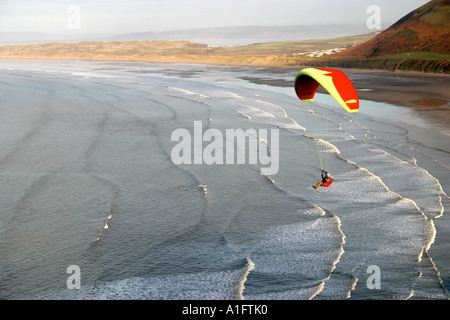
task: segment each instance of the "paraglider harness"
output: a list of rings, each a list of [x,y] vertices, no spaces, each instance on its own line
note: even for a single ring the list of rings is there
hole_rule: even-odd
[[[324,187],[328,187],[332,184],[333,180],[333,178],[331,178],[329,173],[323,170],[322,171],[322,175],[321,173],[322,181],[321,186]]]
[[[329,173],[323,170],[321,175],[322,179],[317,185],[313,186],[314,189],[316,189],[320,186],[324,187],[328,187],[332,184],[333,180],[334,179],[330,177]]]

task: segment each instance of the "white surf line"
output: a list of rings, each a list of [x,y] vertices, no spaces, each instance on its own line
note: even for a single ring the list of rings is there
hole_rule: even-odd
[[[443,167],[448,170],[450,170],[450,167],[437,160],[434,158],[427,155],[423,152],[422,151],[417,149],[413,147],[409,147],[416,152],[420,153],[421,154],[432,161],[438,165]],[[407,137],[410,139],[412,138]]]
[[[103,226],[100,230],[95,241],[97,242],[102,238],[103,232],[109,228],[108,222],[112,219],[112,214],[117,210],[120,194],[120,190],[115,183],[95,173],[92,173],[92,177],[97,180],[101,183],[109,187],[112,195],[107,217]],[[85,150],[85,155],[84,155],[86,163],[85,165],[85,169],[88,172],[92,172],[92,168],[90,162],[91,154],[96,147],[104,132],[106,124],[109,118],[109,114],[105,111],[102,119],[95,125],[98,127],[98,131],[97,135]],[[126,114],[138,118],[135,115],[127,111],[117,108],[113,105],[107,103],[108,106],[121,111]],[[87,96],[90,99],[95,101],[97,99]]]
[[[314,110],[308,109],[307,111],[311,113],[312,115],[316,117],[321,118],[326,121],[328,121],[334,123],[337,127],[338,131],[348,136],[350,138],[345,140],[353,140],[358,141],[355,137],[348,132],[342,129],[342,124],[338,122],[317,114]],[[346,118],[346,116],[343,117]]]
[[[405,299],[405,300],[409,300],[415,295],[415,291],[414,288],[419,280],[422,278],[422,272],[419,271],[417,275],[417,276],[413,282],[411,286],[411,290],[409,294]]]
[[[189,98],[178,95],[174,95],[170,94],[165,96],[170,97],[172,98],[186,100],[192,103],[194,103],[202,105],[203,107],[208,109],[208,111],[209,119],[208,117],[209,122],[207,126],[205,127],[209,128],[210,126],[210,124],[213,120],[211,116],[211,114],[212,106],[204,101],[195,99],[189,97]],[[176,110],[175,113],[177,113]]]
[[[377,138],[376,135],[373,135],[373,138],[367,137],[367,133],[364,136],[370,139],[376,139],[383,142],[395,145],[400,147],[409,149],[422,155],[440,166],[450,170],[450,167],[444,164],[432,157],[426,154],[422,151],[412,146],[408,146],[403,144],[385,140],[386,139]],[[394,125],[388,124],[395,127],[400,128],[405,131],[405,137],[409,140],[415,143],[421,145],[416,140],[408,136],[409,131],[401,127]],[[362,125],[358,122],[346,116],[343,117],[350,119],[349,121],[364,129],[366,132],[371,132],[368,128]],[[404,155],[412,159],[413,163],[417,164],[417,160],[412,156],[398,150],[393,150],[396,152]],[[372,142],[372,143],[381,147],[390,148],[381,144]],[[377,120],[371,119],[371,121],[378,122]]]
[[[417,164],[417,159],[411,155],[394,149],[393,151],[401,154],[408,157],[412,160],[413,164],[407,162],[398,158],[381,148],[385,148],[392,149],[379,143],[375,143],[371,142],[375,145],[379,147],[371,150],[379,151],[387,156],[392,158],[397,161],[408,166],[413,167],[425,173],[425,175],[434,180],[439,189],[439,193],[442,193],[438,197],[439,205],[440,209],[439,214],[433,217],[430,217],[432,219],[437,219],[443,216],[445,209],[442,203],[442,199],[441,195],[450,200],[450,198],[445,192],[442,187],[439,180],[430,173],[429,171]],[[390,142],[388,142],[400,147],[407,148],[413,151],[421,154],[432,161],[439,165],[443,166],[445,168],[450,169],[449,168],[432,157],[428,156],[421,151],[411,146],[404,146],[406,145]],[[387,142],[386,140],[378,139]],[[429,217],[426,216],[427,220]]]
[[[444,282],[441,277],[441,273],[439,271],[430,254],[429,255],[429,250],[434,242],[436,237],[437,233],[434,223],[434,219],[430,219],[429,223],[432,233],[432,238],[423,249],[421,257],[422,257],[424,253],[427,257],[430,263],[436,274],[439,283],[445,292],[447,292],[447,296],[450,297],[450,295],[447,290],[444,286],[443,284]]]
[[[120,189],[116,186],[112,185],[112,192],[113,196],[111,200],[111,203],[109,211],[104,224],[102,228],[100,230],[97,237],[95,242],[96,242],[100,241],[104,232],[108,229],[109,229],[109,222],[112,218],[114,213],[117,211],[119,204]],[[112,184],[110,181],[97,175],[95,175],[96,178],[107,184]]]
[[[351,160],[345,159],[341,157],[341,159],[345,161],[350,164],[354,165],[357,169],[365,172],[369,175],[376,179],[379,183],[387,192],[392,194],[400,200],[406,201],[412,204],[415,209],[423,216],[424,220],[428,220],[428,218],[424,213],[419,207],[414,200],[411,199],[403,196],[389,189],[385,183],[381,180],[381,178],[368,170],[367,169],[360,166]]]
[[[409,146],[405,146],[405,145],[390,141],[385,140],[380,138],[373,139],[370,143],[379,148],[377,149],[382,149],[387,153],[390,153],[384,150],[384,149],[388,149],[393,151],[394,152],[402,155],[410,159],[411,162],[414,163],[417,167],[417,159],[415,158],[411,155],[402,151],[396,149],[392,147],[388,146],[389,145],[393,145],[393,146],[402,148],[409,149],[415,152],[419,152],[413,148]],[[383,142],[387,144],[386,146],[379,142]]]
[[[323,217],[318,217],[311,225],[306,228],[292,233],[286,234],[286,235],[282,237],[278,237],[274,239],[266,240],[264,240],[251,251],[249,253],[246,258],[246,262],[247,262],[245,271],[246,270],[248,270],[248,272],[244,273],[245,275],[240,282],[240,287],[238,288],[242,289],[240,295],[243,299],[243,292],[245,288],[245,282],[246,282],[251,271],[255,269],[256,267],[255,263],[251,260],[251,255],[263,248],[272,242],[275,241],[279,242],[292,236],[297,234],[302,233],[315,227],[316,223],[317,225],[322,218]],[[318,208],[323,211],[324,210],[317,206],[313,207]]]
[[[111,221],[112,215],[112,213],[110,209],[109,214],[106,219],[104,226],[100,229],[100,233],[99,231],[96,241],[99,242],[102,236],[103,232],[109,228],[108,223],[110,219]]]
[[[442,198],[439,194],[438,198],[440,209],[439,214],[433,217],[429,217],[419,209],[420,211],[425,217],[429,226],[431,234],[428,240],[420,252],[417,257],[418,262],[422,261],[424,254],[427,257],[436,273],[436,275],[440,284],[443,285],[443,281],[440,276],[440,273],[429,252],[431,245],[435,242],[437,231],[435,227],[434,220],[442,217],[445,209],[442,203]],[[442,186],[437,179],[433,176],[425,169],[421,167],[416,164],[412,165],[390,154],[385,151],[380,149],[375,149],[394,159],[406,165],[413,167],[422,171],[428,176],[435,181],[440,191],[444,196],[448,198],[445,192],[443,191]],[[414,295],[414,292],[412,291],[408,299]],[[410,201],[414,202],[415,206],[419,208],[415,202],[411,198]]]
[[[295,128],[302,130],[302,131],[306,131],[306,128],[305,128],[297,123],[295,120],[288,116],[288,115],[285,109],[280,106],[276,105],[272,103],[258,100],[256,100],[270,105],[281,110],[284,115],[285,118],[293,123]],[[284,128],[289,129],[289,128],[285,126],[281,126],[279,127]]]
[[[349,117],[344,115],[344,119],[345,118],[347,119],[349,123],[352,123],[361,128],[365,131],[364,138],[370,139],[374,139],[377,137],[374,134],[373,135],[369,129],[358,122],[353,120],[353,119]],[[374,137],[369,137],[369,135],[370,134]]]
[[[346,237],[341,228],[341,221],[337,216],[333,214],[331,218],[335,220],[336,221],[338,230],[341,237],[341,243],[338,255],[334,261],[332,263],[328,277],[322,280],[322,282],[317,286],[317,290],[309,297],[309,301],[315,298],[321,292],[322,292],[325,286],[326,282],[327,281],[331,278],[332,274],[340,260],[341,256],[345,253],[344,249],[345,239]]]
[[[251,119],[251,116],[248,115],[241,112],[239,112],[240,115],[245,118],[250,119]]]
[[[444,164],[432,157],[426,154],[422,151],[418,149],[413,146],[406,146],[403,144],[398,143],[378,138],[374,135],[373,138],[368,138],[371,139],[375,139],[375,138],[380,141],[383,141],[390,144],[394,144],[395,145],[403,148],[407,148],[422,155],[440,166],[444,167],[448,170],[450,170],[450,167]],[[408,136],[409,131],[401,127],[395,125],[389,124],[397,128],[399,128],[405,131],[405,137],[409,140],[416,144],[421,145],[421,143],[412,138]],[[414,157],[398,150],[394,150],[394,151],[404,155],[411,158],[416,164],[417,160]],[[351,120],[349,120],[362,128],[367,131],[370,132],[370,130],[356,121]],[[378,122],[377,120],[371,119],[371,121]],[[379,143],[373,143],[375,144],[380,146]],[[384,147],[389,148],[386,146],[380,145]],[[440,150],[436,149],[438,150],[436,151],[442,151]],[[429,146],[424,146],[427,147]]]
[[[316,205],[313,205],[314,208],[319,211],[319,216],[325,216],[326,214],[326,212],[320,207]]]
[[[442,203],[442,195],[448,199],[450,198],[444,191],[438,179],[428,172],[429,171],[417,164],[417,160],[412,156],[403,152],[397,150],[393,150],[412,159],[413,165],[399,158],[380,148],[386,148],[386,146],[380,145],[378,142],[373,144],[380,147],[372,150],[374,151],[378,151],[391,158],[403,164],[417,169],[425,173],[425,175],[434,180],[439,190],[438,190],[441,195],[438,195],[439,206],[440,208],[439,213],[433,217],[428,217],[412,199],[406,198],[398,194],[397,195],[411,202],[424,217],[428,224],[431,234],[428,240],[422,248],[416,258],[418,262],[422,261],[424,254],[427,257],[436,273],[439,282],[443,287],[443,281],[440,276],[440,273],[429,252],[430,247],[435,241],[437,233],[434,222],[433,220],[442,217],[445,209]],[[421,154],[437,164],[447,168],[449,168],[432,157],[430,157],[421,151],[413,147],[395,143],[394,144],[400,147],[408,148],[413,151]],[[414,296],[414,289],[412,291],[407,299],[409,299]],[[381,140],[386,142],[385,140]]]
[[[253,111],[257,111],[255,112],[260,113],[267,117],[271,118],[275,118],[275,116],[271,113],[260,109],[255,107],[245,105],[244,107],[245,107]]]
[[[317,151],[317,143],[320,143],[327,146],[330,150],[330,153],[333,152],[336,154],[340,154],[340,151],[336,146],[329,142],[321,138],[310,135],[305,133],[301,136],[314,140],[315,145]],[[341,158],[342,160],[347,161],[346,159]]]
[[[291,121],[294,125],[294,127],[295,127],[301,130],[306,131],[306,128],[305,128],[297,123],[295,120],[289,117],[286,117],[286,119]],[[280,124],[279,127],[281,128],[288,129],[290,128],[285,125],[284,126]]]
[[[195,95],[201,97],[201,98],[210,99],[210,97],[206,95],[196,92],[180,88],[176,87],[169,86],[168,89],[176,91],[181,92],[188,95]]]
[[[424,172],[428,177],[435,181],[440,193],[446,197],[448,198],[448,197],[444,191],[443,192],[442,186],[437,178],[436,178],[432,175],[425,169],[417,165],[412,165],[409,163],[396,157],[382,149],[377,148],[371,150],[375,151],[380,152],[384,154],[389,157],[393,158],[394,160],[398,161],[403,164],[417,169]],[[439,196],[440,211],[438,215],[430,218],[438,218],[442,216],[444,211],[444,208],[442,204],[441,197]]]
[[[395,196],[400,200],[404,200],[410,202],[414,207],[424,218],[424,221],[428,219],[426,215],[425,215],[417,205],[414,200],[404,197],[401,195],[389,189],[386,184],[382,181],[380,177],[371,172],[367,169],[360,166],[354,162],[350,160],[340,157],[341,159],[345,161],[349,164],[354,165],[357,169],[365,172],[377,180],[382,187],[389,193],[393,194]]]
[[[428,248],[424,248],[422,251],[427,257],[430,263],[432,268],[436,274],[439,284],[444,292],[446,293],[447,299],[449,299],[450,298],[450,294],[446,288],[445,288],[443,279],[441,278],[441,274],[429,253],[428,250],[431,246],[432,242],[431,244],[430,242]],[[415,293],[415,289],[414,289],[419,281],[422,277],[423,274],[420,270],[417,277],[413,283],[411,287],[411,292],[407,298],[405,299],[407,300],[411,299],[414,295]],[[434,227],[434,223],[432,219],[429,223],[433,225],[434,238],[435,238],[436,233],[436,229]]]
[[[385,188],[387,192],[391,193],[400,199],[400,201],[406,201],[410,202],[413,206],[423,217],[425,221],[429,223],[429,226],[431,233],[430,237],[416,257],[417,262],[421,261],[424,254],[428,257],[434,268],[439,281],[443,283],[440,277],[440,273],[432,259],[428,251],[435,240],[437,232],[433,222],[434,218],[428,218],[417,205],[415,201],[409,198],[404,197],[397,193],[389,189],[383,182],[380,177],[379,177],[368,170],[359,166],[354,162],[346,159],[340,158],[355,166],[360,170],[364,171],[378,180],[381,185]],[[441,216],[443,212],[443,208],[440,216]],[[443,207],[441,202],[442,209]]]
[[[283,117],[290,121],[294,124],[294,126],[301,130],[305,131],[306,129],[300,125],[293,119],[288,116],[285,109],[280,106],[277,105],[270,102],[249,97],[242,96],[237,94],[230,91],[225,91],[230,94],[231,94],[237,98],[241,98],[241,99],[258,103],[280,110],[282,113]],[[275,118],[276,118],[276,116],[269,112],[260,109],[255,107],[251,107],[253,108],[261,110],[263,112],[270,114]],[[279,127],[284,128],[286,128],[280,125]],[[245,107],[249,107],[251,106],[245,105]]]
[[[340,154],[340,150],[333,144],[328,141],[325,140],[321,138],[315,137],[311,137],[315,140],[316,144],[318,141],[319,143],[324,145],[328,147],[330,150],[326,152],[332,153],[339,154]],[[305,134],[304,136],[306,136]]]
[[[202,188],[202,189],[204,193],[204,197],[206,198],[208,193],[207,191],[207,187],[206,184],[200,184],[196,187]]]
[[[238,288],[237,299],[240,300],[244,300],[244,296],[243,293],[245,289],[245,282],[246,282],[251,271],[255,269],[255,265],[251,260],[249,256],[247,256],[245,260],[246,261],[246,265],[244,267],[242,276],[239,281],[237,286]]]
[[[403,155],[411,159],[413,165],[407,162],[396,157],[383,149],[381,148],[393,149],[376,142],[370,142],[374,145],[379,147],[371,150],[378,150],[388,156],[400,162],[409,166],[413,166],[418,169],[422,171],[436,182],[439,187],[439,191],[447,198],[450,199],[450,198],[444,191],[438,179],[431,174],[424,168],[417,164],[417,159],[411,155],[401,151],[394,149],[393,151]],[[402,144],[377,138],[377,140],[386,142],[387,143],[392,144],[396,146],[409,149],[420,154],[439,165],[449,170],[450,168],[433,158],[427,155],[423,152],[411,146],[407,146]],[[438,218],[442,215],[443,211],[442,211]],[[357,124],[362,127],[364,126]],[[411,138],[408,139],[412,140]]]
[[[429,260],[431,264],[437,275],[438,279],[439,282],[444,291],[447,295],[447,298],[450,299],[450,294],[447,289],[448,288],[445,288],[443,279],[441,278],[441,274],[438,269],[432,258],[427,251],[426,253]]]
[[[439,204],[442,209],[441,208],[440,214],[434,217],[433,218],[433,219],[437,219],[443,216],[443,212],[444,214],[445,209],[442,203],[442,198],[443,197],[439,196]],[[450,199],[445,193],[444,191],[443,193],[447,199]]]
[[[441,274],[428,251],[433,243],[434,243],[435,239],[437,233],[434,224],[433,219],[430,219],[429,223],[431,227],[432,234],[431,239],[427,243],[422,249],[419,255],[418,262],[422,261],[422,255],[426,255],[430,263],[432,268],[436,274],[439,283],[443,290],[447,294],[447,298],[450,298],[450,295],[447,290],[444,286],[444,282],[441,277]],[[420,270],[417,277],[413,283],[411,287],[411,291],[406,300],[408,300],[414,297],[415,292],[414,288],[422,276],[423,274]],[[420,265],[419,268],[421,269]]]
[[[270,182],[270,183],[275,184],[275,180],[272,178],[266,175],[263,176]]]
[[[341,238],[339,250],[336,259],[332,262],[328,276],[322,280],[319,284],[312,288],[317,288],[307,300],[313,300],[319,293],[323,291],[327,280],[331,278],[332,274],[340,260],[341,257],[345,252],[343,247],[345,243],[345,239],[346,237],[341,228],[341,221],[336,215],[332,214],[330,217],[326,217],[326,219],[332,219],[336,222],[339,233]],[[268,243],[275,240],[267,240],[262,243],[258,246],[251,252],[249,254],[246,259],[248,272],[245,275],[245,280],[240,282],[243,291],[245,282],[247,280],[249,273],[257,267],[250,258],[252,254],[262,248]],[[313,207],[320,210],[322,214],[311,225],[304,229],[288,234],[284,237],[274,239],[278,242],[284,239],[288,239],[294,235],[306,232],[316,227],[316,226],[323,218],[325,211],[321,208],[315,205]]]
[[[359,278],[357,278],[355,274],[356,272],[357,271],[362,268],[362,266],[366,264],[366,263],[367,262],[363,261],[351,271],[352,279],[353,277],[352,283],[350,287],[350,290],[347,292],[346,299],[352,298],[351,297],[352,292],[356,289],[357,284],[359,280]]]

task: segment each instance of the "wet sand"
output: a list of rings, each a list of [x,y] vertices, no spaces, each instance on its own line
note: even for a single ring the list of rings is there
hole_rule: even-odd
[[[444,75],[428,74],[412,72],[397,72],[358,70],[351,70],[345,71],[352,80],[358,93],[359,98],[369,100],[380,102],[384,102],[400,106],[413,108],[422,116],[434,121],[438,121],[445,125],[450,126],[450,75]]]
[[[418,112],[420,116],[439,123],[450,128],[450,75],[440,74],[431,74],[415,72],[405,72],[399,71],[395,72],[378,70],[346,69],[340,69],[348,75],[354,85],[360,99],[383,102],[403,107],[413,108]],[[263,79],[255,77],[246,77],[242,79],[256,83],[284,87],[290,87],[294,83],[289,79]],[[272,73],[296,72],[302,69],[301,66],[295,69],[291,68],[268,68]],[[318,92],[327,92],[321,87],[319,87]]]
[[[364,99],[390,103],[403,106],[423,108],[436,107],[448,107],[450,100],[450,75],[445,75],[431,74],[412,72],[394,72],[382,71],[360,70],[353,69],[349,70],[344,70],[352,79],[360,97]]]

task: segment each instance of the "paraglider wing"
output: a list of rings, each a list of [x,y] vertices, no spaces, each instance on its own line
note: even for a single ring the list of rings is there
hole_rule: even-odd
[[[303,101],[312,101],[317,90],[320,84],[325,88],[344,109],[349,112],[357,112],[359,109],[359,100],[355,89],[349,78],[341,71],[333,69],[319,68],[307,68],[300,71],[295,78],[295,90],[298,97]]]

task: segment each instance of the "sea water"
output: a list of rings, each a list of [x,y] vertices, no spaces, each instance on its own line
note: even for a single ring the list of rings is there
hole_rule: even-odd
[[[449,219],[445,211],[449,206],[450,166],[448,138],[437,125],[420,118],[408,109],[362,100],[360,113],[349,114],[326,94],[317,94],[314,102],[300,102],[291,86],[279,87],[251,83],[245,78],[280,79],[288,83],[294,79],[296,70],[287,70],[277,73],[260,68],[126,62],[50,61],[3,60],[0,69],[0,299],[448,299],[450,280]],[[173,132],[183,129],[194,134],[195,124],[201,123],[203,132],[209,129],[224,133],[228,130],[277,130],[278,139],[257,138],[260,145],[278,144],[279,169],[271,175],[261,174],[262,163],[176,163],[170,156],[177,143],[171,139]],[[320,180],[320,155],[315,151],[326,152],[334,181],[331,187],[314,190],[311,186]],[[70,286],[73,266],[77,266],[79,290]],[[327,123],[327,140],[319,137],[317,129]],[[421,131],[434,144],[427,144]]]

